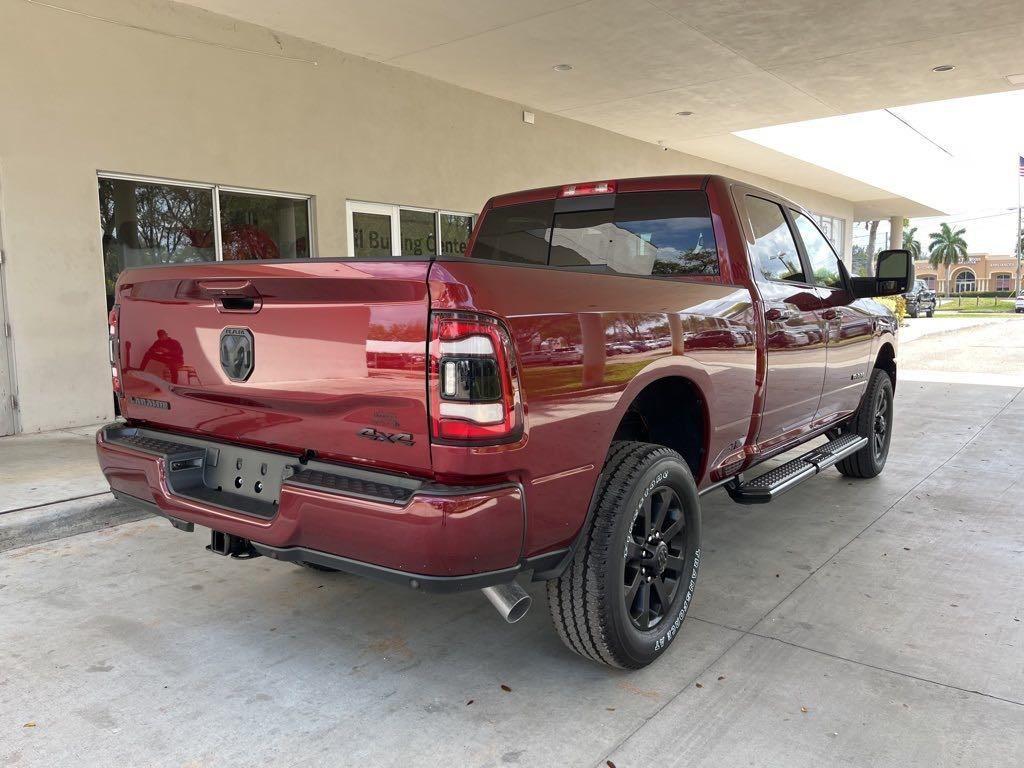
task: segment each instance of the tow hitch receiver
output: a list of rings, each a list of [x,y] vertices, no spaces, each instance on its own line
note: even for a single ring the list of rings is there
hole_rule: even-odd
[[[227,556],[238,559],[250,559],[261,556],[253,547],[248,539],[212,530],[211,535],[211,544],[206,547],[210,551],[220,555]]]

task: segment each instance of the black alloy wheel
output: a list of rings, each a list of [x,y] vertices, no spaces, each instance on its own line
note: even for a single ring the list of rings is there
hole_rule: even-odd
[[[682,504],[676,492],[668,486],[658,486],[646,498],[634,522],[626,547],[626,556],[623,563],[623,578],[625,607],[631,621],[638,630],[645,631],[657,626],[665,617],[677,594],[683,575],[687,531]]]

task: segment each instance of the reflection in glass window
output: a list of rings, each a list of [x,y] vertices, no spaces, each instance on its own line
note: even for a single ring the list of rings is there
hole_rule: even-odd
[[[437,253],[436,246],[435,215],[433,211],[424,211],[401,209],[399,218],[401,237],[401,255],[433,255]]]
[[[794,211],[793,216],[808,256],[814,284],[831,288],[843,288],[843,283],[837,256],[829,243],[812,221],[801,213]]]
[[[309,256],[309,236],[308,203],[305,199],[282,198],[269,195],[249,194],[221,191],[219,195],[223,260],[239,260],[288,259]]]
[[[690,191],[625,193],[617,195],[613,209],[555,213],[549,264],[553,266],[577,266],[600,265],[618,273],[642,275],[715,275],[719,273],[718,257],[707,199],[703,193]]]
[[[440,255],[465,255],[473,225],[472,216],[444,213],[440,213]]]
[[[768,280],[804,282],[803,272],[795,241],[786,221],[781,207],[777,204],[761,198],[746,196],[746,206],[749,223],[755,240],[753,244],[748,244],[752,264],[761,278]]]
[[[391,217],[387,215],[361,212],[353,212],[352,217],[354,256],[359,257],[372,257],[391,256]]]
[[[548,247],[548,234],[553,216],[554,204],[552,200],[493,208],[485,215],[471,256],[477,258],[542,265],[547,263]]]
[[[123,269],[137,266],[212,261],[216,259],[213,231],[213,190],[174,185],[141,182],[119,179],[100,178],[98,182],[106,288],[109,309],[113,303],[113,292],[117,278]]]
[[[842,252],[844,245],[845,221],[841,218],[812,213],[811,217],[818,225],[821,231],[833,246],[837,253]]]

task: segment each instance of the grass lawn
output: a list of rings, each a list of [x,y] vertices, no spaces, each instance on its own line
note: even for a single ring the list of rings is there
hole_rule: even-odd
[[[1013,313],[1015,304],[1013,299],[998,299],[990,297],[969,297],[958,299],[941,299],[937,308],[937,312],[945,314],[992,314]]]

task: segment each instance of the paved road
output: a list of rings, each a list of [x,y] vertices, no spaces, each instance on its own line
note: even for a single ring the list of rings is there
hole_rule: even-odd
[[[1024,749],[1024,436],[1024,392],[1011,388],[901,382],[892,458],[882,478],[854,483],[831,471],[766,507],[737,507],[721,493],[706,497],[703,568],[694,604],[677,642],[655,666],[633,674],[611,671],[574,657],[556,639],[537,585],[535,609],[519,625],[506,626],[480,595],[433,597],[344,575],[319,574],[265,559],[237,562],[206,553],[203,533],[184,534],[155,519],[0,554],[0,766],[606,766],[811,766],[1019,766]]]
[[[1024,386],[1024,315],[1007,315],[972,323],[970,319],[950,318],[955,324],[944,323],[942,330],[924,335],[918,330],[922,324],[943,322],[944,318],[921,318],[909,321],[914,325],[900,331],[899,365],[902,377],[915,380]]]
[[[1024,315],[1017,316],[1009,314],[995,315],[966,315],[942,315],[931,318],[906,318],[900,330],[901,342],[906,343],[927,336],[946,333],[969,328],[994,324],[998,325],[1016,319],[1024,319]]]

